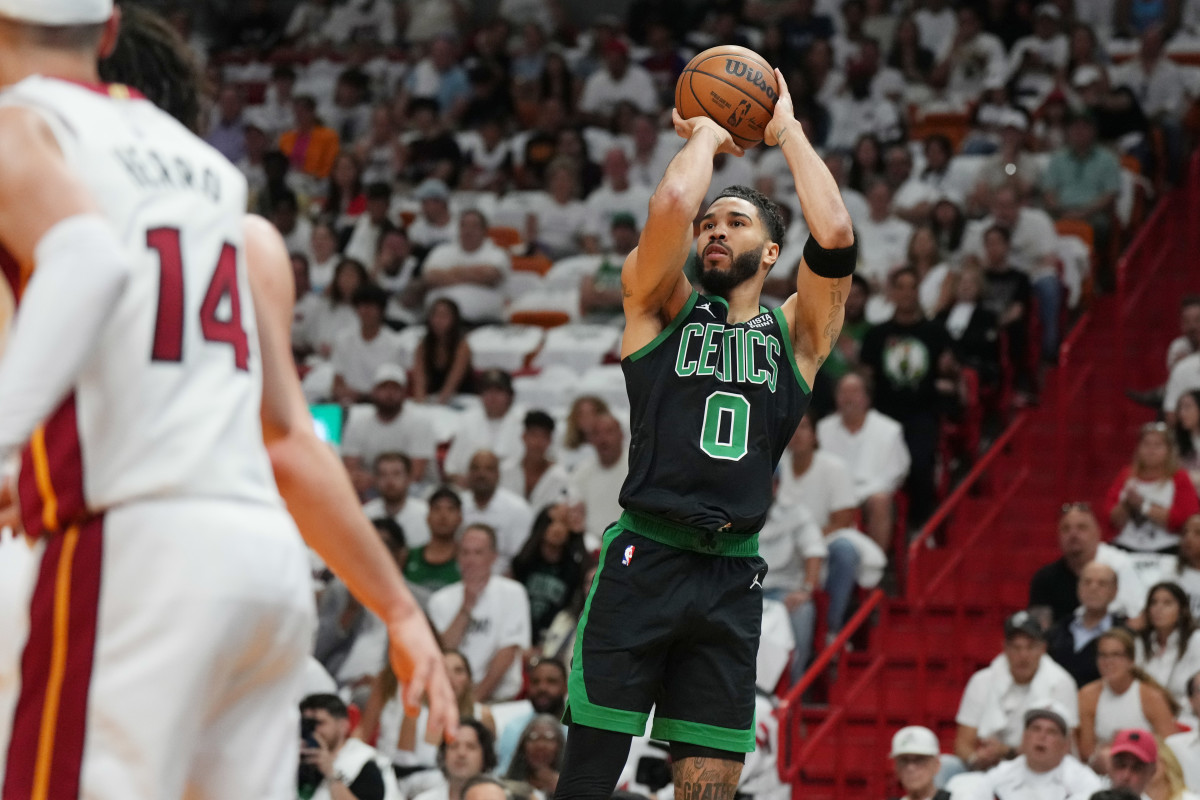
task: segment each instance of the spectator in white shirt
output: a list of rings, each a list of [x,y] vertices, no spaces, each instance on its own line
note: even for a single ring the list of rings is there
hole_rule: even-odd
[[[557,157],[546,168],[546,183],[548,191],[531,196],[529,234],[539,250],[553,260],[580,253],[584,247],[584,237],[591,229],[592,219],[588,207],[579,198],[579,164],[568,157]]]
[[[620,422],[608,413],[596,416],[587,439],[595,450],[595,456],[582,463],[571,475],[568,494],[573,502],[583,504],[585,516],[585,543],[590,552],[599,548],[604,530],[620,517],[622,510],[619,503],[620,490],[628,473],[628,452]]]
[[[1181,299],[1180,308],[1180,327],[1181,335],[1172,341],[1167,352],[1166,361],[1168,372],[1184,357],[1200,351],[1200,295],[1187,295]]]
[[[323,293],[332,281],[337,267],[343,257],[338,251],[338,242],[337,233],[332,222],[327,219],[319,219],[313,224],[308,250],[304,252],[311,258],[309,273],[311,292],[318,294]]]
[[[427,251],[441,244],[453,241],[457,233],[457,221],[449,206],[450,191],[446,183],[439,178],[427,178],[417,186],[413,196],[420,204],[420,211],[408,229],[409,237],[415,246]]]
[[[904,265],[907,257],[909,243],[913,232],[913,226],[895,215],[892,208],[892,193],[886,181],[881,177],[872,181],[865,192],[870,214],[856,226],[860,245],[860,272],[877,291],[886,285],[889,274],[894,269]]]
[[[578,103],[578,111],[591,123],[607,128],[613,114],[620,103],[629,102],[642,112],[653,113],[658,110],[658,99],[652,76],[641,66],[630,61],[628,45],[615,37],[608,40],[603,47],[604,66],[591,74],[584,83],[583,90]]]
[[[354,461],[361,467],[368,467],[375,463],[376,458],[385,453],[400,453],[410,460],[410,478],[415,484],[426,480],[428,464],[435,454],[437,442],[435,431],[418,406],[407,402],[406,376],[404,370],[393,362],[380,366],[376,372],[370,398],[372,408],[358,407],[350,409],[343,438],[342,455],[347,462]]]
[[[1022,610],[1005,620],[1005,649],[988,667],[975,673],[966,686],[956,717],[955,753],[970,770],[985,770],[1015,756],[1022,740],[1027,710],[1041,706],[1052,700],[1063,705],[1063,719],[1069,729],[1078,728],[1078,690],[1072,677],[1048,656],[1041,626],[1031,614]]]
[[[463,519],[466,525],[483,524],[494,530],[496,537],[496,557],[493,562],[493,569],[496,574],[509,574],[511,561],[521,549],[530,534],[534,516],[529,504],[518,494],[499,486],[500,463],[494,453],[485,450],[475,453],[471,460],[467,477],[468,492],[464,498]]]
[[[343,331],[356,329],[361,324],[353,304],[353,299],[360,288],[368,285],[369,280],[364,266],[355,260],[343,258],[335,270],[333,279],[321,298],[321,303],[314,307],[305,322],[308,343],[318,356],[325,359],[330,357],[334,345]]]
[[[499,701],[512,699],[520,692],[522,685],[521,652],[530,646],[530,613],[525,589],[517,582],[493,573],[497,556],[495,531],[486,525],[474,524],[465,528],[459,547],[459,565],[464,580],[435,592],[429,600],[428,614],[445,648],[461,651],[470,665],[472,675],[480,676],[475,686],[475,697],[482,701]]]
[[[1200,351],[1183,357],[1172,367],[1164,393],[1163,402],[1163,410],[1168,424],[1174,425],[1177,405],[1181,396],[1185,393],[1200,389]]]
[[[1020,744],[1020,755],[989,770],[980,780],[972,782],[972,788],[961,795],[966,800],[1007,800],[1021,798],[1044,800],[1087,800],[1104,785],[1101,778],[1071,754],[1072,740],[1067,719],[1070,712],[1057,701],[1049,700],[1024,712],[1024,729]],[[957,790],[953,797],[959,797]]]
[[[1142,35],[1137,56],[1114,68],[1111,75],[1112,86],[1124,86],[1131,89],[1146,115],[1158,121],[1163,121],[1180,118],[1184,112],[1188,97],[1187,80],[1183,71],[1165,52],[1164,31],[1161,25],[1152,25]]]
[[[444,459],[443,467],[446,479],[460,486],[464,486],[470,459],[479,450],[489,450],[503,460],[519,457],[523,450],[522,437],[526,407],[515,403],[511,377],[501,370],[491,369],[481,374],[477,382],[481,406],[467,412]]]
[[[893,497],[907,476],[911,461],[900,424],[870,407],[870,399],[864,379],[858,374],[848,373],[837,384],[835,399],[837,411],[816,424],[817,436],[823,450],[840,457],[845,463],[854,479],[856,501],[863,511],[865,532],[885,550],[891,538],[894,521]]]
[[[965,107],[979,97],[990,79],[1003,78],[1007,70],[1006,51],[1000,39],[983,29],[978,11],[968,5],[957,11],[957,27],[947,55],[934,71],[936,83],[938,78],[947,81],[947,94],[950,101]]]
[[[632,125],[632,151],[630,155],[630,164],[631,178],[634,183],[653,189],[663,174],[668,164],[684,143],[679,137],[662,133],[653,114],[639,113],[634,119]]]
[[[409,491],[412,480],[412,463],[405,454],[394,452],[385,452],[374,460],[374,484],[379,496],[363,505],[363,514],[372,519],[389,518],[399,525],[403,532],[405,546],[409,549],[425,546],[431,538],[428,524],[429,506],[423,499],[410,496]]]
[[[374,265],[377,252],[380,235],[389,222],[388,215],[392,193],[389,183],[372,183],[365,188],[366,206],[365,213],[358,215],[344,250],[345,255],[356,260],[365,265]]]
[[[507,460],[502,466],[500,485],[526,499],[535,515],[547,506],[563,501],[567,489],[568,477],[565,468],[546,457],[552,445],[555,425],[554,419],[544,411],[533,410],[524,417],[522,440],[524,451],[520,458]]]
[[[426,303],[427,308],[440,298],[449,298],[457,304],[465,320],[472,323],[499,321],[503,316],[505,283],[511,268],[509,256],[488,237],[488,223],[481,211],[470,209],[460,215],[458,241],[440,244],[428,255],[422,267],[423,278],[427,288]]]
[[[1153,585],[1147,594],[1146,609],[1146,625],[1137,634],[1135,663],[1173,695],[1181,708],[1188,709],[1188,686],[1193,675],[1200,671],[1200,632],[1196,628],[1190,609],[1190,601],[1186,592],[1175,583],[1167,581]]]
[[[767,575],[762,579],[763,597],[781,602],[786,606],[791,623],[794,639],[791,666],[791,681],[796,682],[803,676],[812,652],[816,610],[812,592],[818,587],[822,565],[828,553],[823,536],[812,516],[802,505],[783,505],[777,499],[769,511],[767,519],[759,534],[760,554],[768,566]]]
[[[919,180],[913,173],[913,161],[911,152],[907,144],[899,143],[888,147],[884,155],[885,175],[889,188],[894,192],[891,202],[894,213],[904,221],[915,224],[928,219],[934,205],[941,197],[940,193],[932,186]]]
[[[920,44],[932,52],[939,61],[946,56],[951,45],[955,39],[958,20],[949,0],[929,0],[922,8],[916,11],[913,17],[919,32]]]
[[[299,363],[313,350],[311,338],[314,316],[320,314],[319,305],[328,304],[327,300],[310,291],[309,275],[310,271],[308,257],[299,253],[292,253],[290,258],[295,289],[295,298],[291,331],[291,340],[293,353]]]
[[[589,227],[584,239],[585,249],[591,252],[608,252],[612,247],[611,227],[618,215],[629,215],[634,218],[636,230],[641,230],[647,220],[649,199],[652,192],[650,187],[631,183],[629,161],[623,148],[614,146],[607,154],[603,163],[604,183],[588,195],[584,203],[590,218]]]
[[[1194,725],[1191,731],[1178,733],[1168,737],[1165,741],[1179,762],[1183,773],[1184,781],[1189,790],[1200,791],[1200,733]],[[1200,679],[1200,672],[1189,677],[1187,684],[1187,699],[1193,718],[1200,718]]]
[[[1009,79],[1013,84],[1017,101],[1028,108],[1037,108],[1058,82],[1064,84],[1067,76],[1065,72],[1069,58],[1069,41],[1060,28],[1061,10],[1051,3],[1044,2],[1036,6],[1033,23],[1033,35],[1023,37],[1014,43],[1009,59]]]
[[[334,369],[333,399],[345,405],[369,400],[379,368],[386,364],[395,364],[399,361],[401,344],[397,334],[383,324],[383,317],[387,302],[387,295],[383,290],[370,283],[356,291],[353,301],[360,325],[342,331],[335,341],[331,356],[331,363]]]

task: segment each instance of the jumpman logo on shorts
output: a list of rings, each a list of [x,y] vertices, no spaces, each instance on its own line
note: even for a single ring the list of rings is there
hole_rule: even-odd
[[[761,579],[761,574],[757,573],[756,574],[749,589],[757,588],[762,589],[763,587],[760,581]]]

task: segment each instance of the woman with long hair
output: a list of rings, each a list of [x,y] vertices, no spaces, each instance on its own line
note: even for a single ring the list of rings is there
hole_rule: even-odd
[[[308,270],[311,291],[317,294],[323,294],[333,282],[335,271],[343,259],[338,250],[338,236],[331,218],[323,216],[313,223],[310,244],[311,261]]]
[[[356,292],[370,282],[364,265],[353,259],[342,258],[334,271],[333,278],[323,293],[323,302],[314,308],[311,332],[314,348],[324,358],[328,358],[335,340],[342,330],[359,325],[359,320],[352,302]]]
[[[1181,395],[1177,402],[1174,433],[1179,454],[1180,466],[1187,471],[1195,488],[1200,492],[1200,390],[1192,390]]]
[[[1132,464],[1120,472],[1109,489],[1104,506],[1109,509],[1110,522],[1118,534],[1112,543],[1130,551],[1170,553],[1177,552],[1180,528],[1187,517],[1200,512],[1200,499],[1187,471],[1180,467],[1175,436],[1165,423],[1149,423],[1141,428]]]
[[[1179,709],[1170,693],[1135,663],[1136,647],[1133,635],[1122,628],[1113,628],[1098,637],[1097,663],[1101,678],[1082,687],[1079,693],[1079,750],[1082,758],[1089,761],[1098,771],[1107,772],[1107,748],[1118,731],[1130,728],[1150,730],[1162,739],[1175,732],[1175,717]]]
[[[934,205],[931,214],[931,227],[937,239],[941,252],[948,253],[954,253],[960,249],[966,225],[966,217],[961,207],[953,201],[943,198]]]
[[[1146,788],[1145,795],[1152,800],[1185,800],[1196,795],[1190,793],[1186,784],[1182,767],[1175,754],[1165,741],[1158,739],[1156,743],[1158,756],[1157,761],[1157,769]]]
[[[456,395],[472,392],[472,355],[466,336],[466,330],[457,304],[449,298],[440,298],[430,306],[427,316],[427,333],[418,346],[415,354],[412,387],[412,397],[420,402],[428,400],[445,405]]]
[[[324,205],[324,213],[334,219],[337,228],[346,229],[352,227],[357,219],[366,209],[366,198],[363,186],[361,165],[359,159],[348,151],[343,151],[335,160],[330,178],[330,187]]]
[[[601,416],[610,413],[609,407],[603,399],[594,395],[581,395],[573,401],[564,424],[562,439],[559,445],[560,461],[569,472],[585,460],[588,455],[594,452],[589,440],[592,428],[596,419]]]
[[[582,533],[571,530],[567,505],[562,503],[542,509],[534,521],[529,537],[512,562],[512,577],[525,586],[529,596],[532,640],[536,646],[541,640],[542,635],[558,613],[571,603],[580,587],[586,553]]]
[[[565,738],[560,721],[550,714],[537,714],[527,725],[522,733],[505,778],[509,780],[526,782],[548,799],[553,797],[561,770],[565,745]]]
[[[1137,635],[1135,663],[1171,693],[1181,708],[1189,709],[1187,690],[1188,680],[1200,670],[1200,635],[1191,611],[1191,604],[1187,593],[1174,582],[1161,582],[1152,586],[1147,595],[1146,612],[1146,624]]]
[[[875,135],[868,133],[860,136],[856,141],[852,154],[852,160],[848,176],[848,186],[864,195],[874,179],[884,176],[884,168],[883,151],[879,141]]]
[[[1189,517],[1184,523],[1181,530],[1178,556],[1175,570],[1171,574],[1171,579],[1182,588],[1189,597],[1192,615],[1194,622],[1200,613],[1200,513]]]
[[[905,15],[897,24],[894,40],[888,56],[887,65],[899,71],[904,77],[906,83],[910,85],[920,85],[926,83],[931,70],[936,61],[935,54],[921,44],[919,29],[912,15]]]

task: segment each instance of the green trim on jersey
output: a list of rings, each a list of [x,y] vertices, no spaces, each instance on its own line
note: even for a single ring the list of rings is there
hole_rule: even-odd
[[[568,713],[572,721],[605,730],[639,736],[644,734],[649,714],[595,705],[588,700],[583,670],[583,647],[584,633],[593,599],[600,583],[600,576],[605,564],[609,546],[624,530],[619,522],[605,530],[596,573],[577,626],[571,670],[568,680],[568,699],[564,719]]]
[[[656,716],[651,729],[651,737],[670,742],[679,742],[708,747],[731,752],[754,752],[756,748],[755,735],[757,720],[746,731],[681,720],[668,719]]]
[[[799,369],[795,356],[793,343],[787,319],[780,306],[772,310],[781,328],[784,347],[794,375],[800,387],[805,394],[811,394],[811,390]]]
[[[670,336],[685,320],[692,310],[699,298],[699,294],[694,289],[681,310],[671,321],[652,341],[627,357],[631,361],[636,361],[647,355]]]
[[[732,557],[754,557],[758,555],[758,533],[747,535],[704,530],[635,511],[625,510],[619,519],[617,525],[647,538],[675,548],[710,555],[718,555]]]

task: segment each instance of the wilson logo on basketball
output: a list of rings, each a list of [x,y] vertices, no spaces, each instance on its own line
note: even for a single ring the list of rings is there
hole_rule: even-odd
[[[725,59],[725,71],[735,77],[742,78],[764,92],[773,104],[778,98],[777,91],[766,80],[762,71],[750,68],[744,61],[733,59]]]

